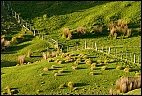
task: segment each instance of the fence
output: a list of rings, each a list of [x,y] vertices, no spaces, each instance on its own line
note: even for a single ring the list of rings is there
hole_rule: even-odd
[[[139,66],[141,63],[141,54],[139,53],[133,53],[126,51],[126,49],[131,48],[139,48],[142,46],[136,46],[128,47],[124,48],[123,46],[111,46],[107,47],[109,46],[105,47],[98,47],[96,42],[92,42],[92,45],[90,45],[91,43],[88,44],[86,40],[84,43],[84,47],[82,48],[78,48],[77,46],[73,47],[68,46],[67,48],[67,52],[75,50],[80,50],[89,49],[87,50],[91,49],[94,50],[103,54],[107,54],[106,55],[114,58],[118,60],[135,64]],[[121,51],[120,49],[121,47]],[[124,50],[125,48],[125,52]]]

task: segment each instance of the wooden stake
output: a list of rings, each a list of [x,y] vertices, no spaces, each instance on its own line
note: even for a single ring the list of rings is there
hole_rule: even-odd
[[[134,63],[136,63],[136,55],[134,53]]]
[[[138,55],[138,63],[140,63],[140,59]]]
[[[92,50],[94,47],[94,42],[92,42]]]
[[[16,11],[15,13],[15,20],[16,18]]]
[[[103,51],[103,46],[102,48],[102,53]]]
[[[85,50],[87,48],[87,44],[85,39]]]
[[[111,50],[109,46],[108,53],[109,54],[110,54],[110,50]]]

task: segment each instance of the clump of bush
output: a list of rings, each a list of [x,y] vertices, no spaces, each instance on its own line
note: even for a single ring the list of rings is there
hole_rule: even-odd
[[[73,88],[75,84],[74,83],[70,81],[70,83],[69,81],[67,85],[70,89],[74,89]]]
[[[124,68],[125,73],[126,72],[129,72],[130,71],[130,67],[128,67]]]
[[[126,93],[127,92],[141,87],[141,74],[140,76],[134,77],[122,77],[117,80],[116,81],[116,90],[120,93]]]
[[[102,65],[101,70],[106,70],[107,68],[107,66],[103,66]]]
[[[31,50],[28,50],[27,55],[27,57],[31,57],[32,53]]]
[[[59,89],[62,89],[66,87],[66,86],[65,82],[63,85],[62,83],[59,87]]]
[[[18,64],[21,64],[19,65],[24,64],[25,60],[25,56],[27,55],[22,55],[18,56]]]
[[[118,65],[116,67],[117,70],[121,70],[122,68],[122,66]]]
[[[62,69],[58,71],[59,74],[64,72],[64,70]]]
[[[77,65],[73,65],[72,68],[74,70],[76,70],[78,68]]]
[[[76,30],[79,37],[82,35],[84,35],[86,32],[87,31],[85,27],[79,26],[79,28],[78,26]]]
[[[50,70],[46,67],[42,69],[44,70],[42,71],[46,71]]]
[[[89,75],[94,75],[94,72],[90,72]]]
[[[86,59],[85,62],[87,65],[91,65],[92,63],[91,59],[89,58],[90,59]]]
[[[62,64],[66,61],[63,60],[61,60],[57,62],[59,63],[57,64]]]
[[[102,60],[98,59],[97,62],[99,64],[103,63],[102,62]]]
[[[96,67],[96,63],[92,63],[94,64],[91,64],[91,70],[94,70]]]
[[[72,34],[70,29],[68,28],[64,28],[63,31],[62,37],[64,38],[71,39],[72,38]]]

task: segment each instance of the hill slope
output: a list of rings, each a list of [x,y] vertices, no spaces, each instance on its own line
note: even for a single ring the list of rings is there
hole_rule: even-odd
[[[86,40],[89,47],[90,47],[92,43],[96,42],[99,49],[103,47],[116,46],[124,46],[117,50],[119,55],[123,50],[123,52],[134,53],[138,56],[140,56],[140,44],[141,36],[137,35],[133,35],[129,38],[121,39],[109,39],[107,36],[108,34],[104,36],[90,35],[86,35],[85,37],[68,40],[61,38],[62,28],[67,27],[71,29],[75,29],[79,26],[83,26],[87,28],[89,33],[93,24],[103,24],[105,27],[111,20],[124,19],[129,23],[129,28],[135,28],[140,27],[141,13],[141,2],[137,1],[119,1],[115,2],[107,1],[72,1],[57,1],[53,2],[49,1],[12,1],[12,6],[16,12],[21,13],[22,18],[30,20],[28,22],[32,22],[34,27],[44,33],[48,33],[47,38],[53,38],[64,45],[65,47],[70,46],[76,46],[78,43],[78,50],[74,49],[68,53],[72,54],[77,55],[76,59],[81,59],[80,54],[85,54],[97,65],[95,70],[91,70],[89,65],[85,64],[84,58],[78,66],[78,70],[73,70],[72,67],[74,64],[74,62],[68,62],[61,64],[54,62],[50,62],[42,59],[42,52],[46,52],[49,48],[53,48],[47,40],[42,40],[37,36],[30,40],[21,42],[10,47],[5,51],[1,53],[1,67],[2,71],[1,76],[1,93],[5,94],[6,90],[4,88],[7,86],[16,90],[15,94],[23,95],[24,94],[34,95],[37,94],[65,94],[85,94],[104,95],[109,94],[109,89],[115,87],[115,81],[121,76],[134,76],[135,72],[139,72],[141,70],[135,69],[127,73],[122,70],[116,70],[116,66],[121,65],[124,69],[127,64],[119,60],[113,58],[109,58],[102,54],[98,53],[94,50],[90,50],[84,49],[84,44]],[[26,57],[26,62],[32,62],[26,65],[17,66],[17,56],[22,54],[26,54],[31,49],[32,55],[30,58]],[[75,83],[74,89],[72,90],[66,86],[62,89],[59,89],[59,86],[65,83],[66,84],[71,81]],[[104,62],[107,58],[108,62],[105,66],[98,63],[98,60],[102,60]],[[20,29],[16,29],[16,33],[14,35],[6,34],[8,36],[14,36],[22,32]],[[65,58],[60,55],[52,59],[58,60],[56,59],[64,60]],[[56,72],[60,72],[63,68],[62,76],[54,76]],[[45,67],[49,68],[49,71],[42,71]],[[105,70],[100,69],[104,66],[109,67]],[[141,88],[135,92],[140,94],[140,92]],[[52,68],[54,64],[58,68]],[[94,75],[91,75],[90,72],[94,72]],[[62,51],[66,51],[66,47],[65,49]],[[51,49],[52,52],[55,49]],[[109,32],[105,30],[104,32]],[[134,94],[133,92],[129,94]]]

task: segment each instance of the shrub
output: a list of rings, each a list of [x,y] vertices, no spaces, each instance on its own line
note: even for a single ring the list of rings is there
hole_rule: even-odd
[[[63,53],[61,55],[62,58],[66,57],[66,55],[67,54]]]
[[[95,67],[93,66],[92,68],[92,65],[90,69],[93,70],[97,67]]]
[[[116,68],[117,70],[121,70],[123,68],[119,65],[117,65]]]
[[[104,60],[104,64],[107,64],[108,62],[108,60]]]
[[[13,44],[19,43],[18,42],[16,37],[12,37],[11,42]]]
[[[129,72],[130,70],[129,66],[128,68],[127,66],[124,70],[125,72]]]
[[[46,67],[42,69],[44,70],[42,71],[46,71],[50,70]]]
[[[94,72],[90,72],[89,75],[94,75]]]
[[[76,31],[78,32],[76,33],[80,36],[79,37],[84,34],[86,33],[86,29],[87,28],[83,27],[79,26],[81,27],[77,27]]]
[[[62,69],[57,72],[59,73],[63,73],[65,71]]]
[[[74,83],[70,81],[71,82],[68,82],[67,86],[72,89],[73,89],[74,85]]]
[[[54,60],[52,58],[48,58],[47,61],[49,62],[53,62]]]
[[[27,57],[30,57],[32,53],[31,50],[28,50],[27,55]]]
[[[56,52],[52,52],[51,55],[51,57],[56,57]]]
[[[92,27],[92,32],[97,33],[97,32],[100,33],[103,31],[103,26],[99,25],[96,25]]]
[[[137,76],[139,77],[121,77],[120,79],[116,80],[116,89],[120,92],[125,93],[134,89],[140,88],[141,86],[141,76]]]
[[[135,76],[140,76],[142,74],[138,72],[137,73],[136,71]]]
[[[9,47],[11,43],[11,41],[5,40],[4,41],[4,47]]]
[[[20,64],[20,65],[24,63],[25,59],[25,55],[22,55],[18,56],[18,64]]]
[[[54,75],[55,77],[59,75],[58,73],[54,73]]]
[[[57,59],[56,58],[55,63],[57,63],[61,60]]]
[[[64,84],[66,83],[62,84],[59,86],[59,89],[62,89],[67,86]]]
[[[86,64],[91,65],[92,62],[91,59],[86,59],[85,62]]]
[[[99,64],[103,62],[101,60],[97,60],[98,65]]]
[[[85,55],[81,58],[86,59],[89,57],[86,55]]]
[[[74,63],[74,65],[78,65],[79,63],[80,62],[76,60]]]
[[[12,95],[11,90],[12,89],[8,86],[7,85],[5,89],[8,91],[6,92],[8,95]]]
[[[50,58],[51,57],[50,52],[47,52],[46,54],[46,58]]]
[[[71,32],[69,28],[65,28],[63,29],[63,33],[62,37],[69,39],[73,38],[72,37],[72,36]]]
[[[92,63],[94,64],[91,64],[91,70],[94,70],[96,67],[96,63]]]
[[[65,61],[60,60],[59,62],[58,60],[58,64],[61,64]]]
[[[102,65],[101,70],[106,70],[107,68],[107,66],[103,66]]]
[[[78,67],[75,65],[73,65],[72,68],[74,70],[76,70]]]
[[[53,65],[52,64],[51,69],[53,69],[57,66]]]
[[[47,58],[46,53],[43,52],[42,55],[43,59],[46,60]]]

